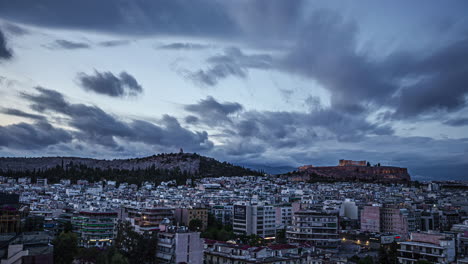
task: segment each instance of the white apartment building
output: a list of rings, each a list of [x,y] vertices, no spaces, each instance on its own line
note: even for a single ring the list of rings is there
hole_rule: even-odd
[[[255,234],[265,238],[271,238],[276,236],[276,212],[274,207],[269,205],[261,205],[263,204],[253,205],[250,204],[246,205],[238,204],[234,205],[233,228],[234,233],[241,234],[243,233],[248,235]]]

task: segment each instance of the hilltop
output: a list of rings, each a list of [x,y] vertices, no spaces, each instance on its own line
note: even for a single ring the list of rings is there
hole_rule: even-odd
[[[202,156],[195,153],[165,153],[141,158],[123,159],[115,159],[111,160],[73,157],[44,157],[26,158],[8,157],[0,158],[0,175],[14,177],[31,177],[36,178],[43,177],[47,178],[53,182],[63,179],[88,179],[93,181],[103,179],[132,182],[140,184],[143,181],[150,181],[157,182],[176,179],[181,182],[185,179],[190,178],[228,176],[261,175],[258,171],[248,169],[225,162],[221,162],[209,157]]]
[[[406,168],[390,166],[380,166],[380,164],[371,167],[370,164],[363,161],[340,160],[339,166],[320,166],[316,167],[311,165],[300,166],[298,170],[282,175],[294,181],[307,181],[311,182],[318,181],[338,181],[361,182],[384,183],[403,183],[410,182],[411,178]]]

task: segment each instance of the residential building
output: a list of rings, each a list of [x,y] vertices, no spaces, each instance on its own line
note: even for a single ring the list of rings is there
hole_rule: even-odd
[[[233,210],[234,206],[232,205],[215,205],[211,207],[211,212],[217,221],[223,224],[224,225],[232,225],[233,221]]]
[[[279,229],[283,229],[292,224],[292,214],[293,216],[292,210],[292,206],[278,206],[276,207],[275,208],[275,214],[276,228]]]
[[[48,185],[48,181],[47,178],[39,178],[36,180],[36,184],[40,186],[46,186]]]
[[[311,244],[317,247],[328,248],[335,248],[340,244],[340,239],[338,235],[339,225],[339,219],[338,214],[332,213],[326,213],[321,211],[311,210],[305,210],[294,213],[292,222],[292,226],[287,229],[286,235],[289,243],[306,243]]]
[[[355,202],[348,199],[347,199],[341,204],[340,209],[340,216],[342,217],[346,217],[353,220],[357,220],[358,218],[358,207],[357,207]]]
[[[383,233],[389,233],[400,234],[404,239],[408,237],[408,223],[407,218],[404,213],[403,209],[394,208],[383,206],[385,207],[380,208],[380,231]]]
[[[380,207],[378,206],[364,206],[363,210],[361,212],[361,232],[365,232],[378,233],[380,232]]]
[[[179,208],[175,209],[175,220],[178,225],[182,225],[189,226],[190,222],[193,220],[197,219],[201,221],[202,223],[202,228],[200,231],[206,230],[208,223],[208,209],[206,208],[194,208],[190,207],[188,208]]]
[[[428,231],[439,230],[440,228],[440,217],[438,213],[436,212],[427,211],[423,211],[422,213],[421,211],[420,222],[421,220],[420,226],[420,230],[423,231]]]
[[[13,233],[20,232],[21,224],[21,216],[19,200],[19,194],[0,193],[0,233]]]
[[[78,234],[79,242],[80,246],[87,247],[101,247],[110,246],[116,234],[116,230],[117,212],[84,211],[80,211],[73,216],[71,222],[73,226],[73,231]]]
[[[417,263],[418,260],[425,260],[431,263],[450,263],[455,260],[455,239],[451,236],[446,234],[429,232],[431,233],[410,233],[410,240],[405,242],[400,242],[398,252],[398,262],[404,264],[410,264]]]
[[[180,263],[201,264],[203,263],[203,242],[200,236],[200,232],[190,232],[187,227],[181,227],[171,226],[169,220],[165,220],[160,227],[160,232],[157,234],[158,240],[156,255],[158,263],[172,263],[176,264]]]
[[[276,213],[274,207],[269,205],[258,204],[254,205],[250,204],[242,205],[243,204],[234,205],[234,212],[233,229],[234,233],[240,234],[244,234],[248,235],[255,234],[260,236],[264,238],[274,238],[276,234],[276,222],[275,217]]]
[[[1,264],[13,264],[30,263],[53,264],[53,247],[50,243],[52,239],[46,232],[26,232],[18,234],[13,233],[0,235],[0,252]]]
[[[131,222],[137,232],[142,233],[146,231],[150,232],[157,231],[161,222],[165,219],[174,220],[174,209],[167,207],[123,207],[121,211],[119,219],[123,220],[127,220]]]
[[[204,257],[205,263],[215,264],[234,263],[243,263],[248,264],[253,263],[258,264],[262,263],[275,264],[285,264],[283,263],[294,264],[306,263],[307,257],[308,256],[299,254],[299,247],[294,245],[287,244],[283,245],[278,244],[265,247],[256,247],[245,245],[231,244],[223,242],[210,240],[205,240],[205,244]]]

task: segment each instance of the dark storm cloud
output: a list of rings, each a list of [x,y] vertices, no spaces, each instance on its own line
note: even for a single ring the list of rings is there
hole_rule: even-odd
[[[35,120],[44,120],[45,118],[44,116],[28,113],[25,112],[17,109],[7,108],[0,108],[0,113],[15,116],[27,118]]]
[[[69,143],[72,139],[70,133],[65,130],[54,127],[48,123],[43,121],[38,122],[33,124],[21,123],[5,126],[0,126],[0,147],[5,147],[13,149],[21,149],[26,150],[39,149],[54,145],[61,143]]]
[[[466,38],[430,52],[425,47],[408,55],[397,51],[390,55],[376,58],[358,45],[359,28],[357,21],[345,20],[339,13],[315,8],[313,12],[301,1],[236,1],[230,2],[202,0],[198,1],[155,1],[139,0],[135,1],[85,0],[78,3],[64,3],[58,0],[38,0],[32,4],[27,0],[0,2],[0,16],[12,21],[50,27],[73,28],[129,34],[160,34],[203,37],[220,37],[226,40],[237,40],[258,47],[271,47],[273,43],[281,43],[277,45],[286,56],[273,62],[267,55],[260,59],[260,65],[245,63],[246,55],[239,51],[225,54],[209,60],[208,68],[190,73],[187,77],[205,85],[214,86],[221,80],[230,76],[245,78],[251,68],[262,69],[272,68],[302,75],[315,80],[331,93],[332,106],[341,110],[361,114],[371,107],[389,106],[395,112],[393,118],[411,118],[437,111],[453,111],[466,106],[466,67],[458,62],[444,67],[451,57],[458,61],[466,61]],[[174,43],[166,48],[188,48],[193,46],[182,43]],[[456,17],[449,23],[460,25]],[[284,38],[287,41],[273,41]]]
[[[177,43],[173,43],[161,45],[157,47],[158,49],[175,50],[198,50],[205,49],[210,47],[209,45],[205,45],[196,43],[187,43],[175,42]]]
[[[23,98],[27,99],[30,103],[32,101],[31,108],[39,112],[44,112],[47,110],[51,110],[59,113],[63,113],[67,114],[69,110],[69,104],[65,100],[62,94],[56,91],[47,89],[42,87],[38,87],[34,88],[40,93],[35,95],[24,93],[21,94]]]
[[[390,135],[394,132],[391,127],[367,121],[364,115],[348,114],[328,108],[316,107],[307,112],[263,111],[246,111],[242,105],[232,102],[219,102],[212,97],[208,97],[196,104],[186,105],[185,110],[192,113],[196,122],[224,131],[222,136],[227,141],[225,148],[231,148],[232,144],[236,145],[238,141],[247,140],[253,144],[264,146],[257,151],[271,147],[278,148],[292,148],[300,146],[309,146],[320,140],[336,140],[342,142],[360,141],[369,136],[384,135]],[[241,148],[233,148],[238,150]]]
[[[31,108],[39,112],[54,112],[65,115],[69,117],[68,124],[79,131],[75,134],[82,140],[110,147],[117,147],[117,144],[114,139],[114,136],[121,136],[123,137],[131,135],[131,129],[124,123],[118,120],[112,116],[106,113],[101,109],[97,107],[80,104],[71,104],[65,100],[65,98],[59,92],[39,87],[35,89],[40,93],[38,95],[24,94],[21,95],[31,103]]]
[[[468,38],[464,37],[429,51],[423,50],[411,53],[396,51],[385,57],[378,59],[369,54],[357,48],[357,36],[360,30],[353,21],[346,21],[339,14],[322,10],[309,17],[301,32],[300,36],[297,42],[286,56],[273,65],[284,71],[300,74],[315,80],[331,93],[331,102],[333,108],[364,115],[369,106],[386,106],[394,109],[393,118],[411,118],[440,111],[447,112],[458,110],[466,106],[466,96],[468,92],[468,67],[466,63],[468,59]]]
[[[256,42],[269,46],[276,46],[273,43],[283,42],[292,36],[296,35],[302,19],[305,6],[305,1],[299,0],[292,1],[272,0],[258,0],[254,1],[244,0],[238,1],[227,1],[226,5],[245,36],[245,38],[251,39]]]
[[[346,111],[353,109],[359,110],[359,103],[373,101],[384,102],[397,88],[392,83],[391,72],[382,69],[381,65],[370,58],[367,54],[357,51],[356,37],[358,29],[356,24],[346,21],[338,14],[324,10],[314,12],[303,27],[299,38],[289,53],[278,63],[278,67],[286,71],[300,74],[316,80],[325,88],[331,92],[332,106],[340,108]]]
[[[193,151],[197,151],[209,149],[213,146],[212,142],[208,140],[208,135],[205,131],[201,132],[193,132],[180,126],[179,122],[173,117],[165,115],[158,125],[142,120],[132,120],[129,122],[123,121],[116,117],[107,113],[97,106],[90,106],[82,104],[73,104],[68,102],[63,95],[56,91],[38,87],[38,94],[28,94],[24,93],[21,95],[31,103],[31,108],[42,113],[53,113],[66,116],[65,120],[65,124],[75,129],[72,133],[77,140],[88,143],[95,144],[118,150],[123,148],[117,141],[117,139],[129,142],[140,142],[167,147],[183,147]]]
[[[190,124],[194,124],[198,123],[199,119],[198,117],[191,115],[187,116],[186,116],[184,120],[185,120],[186,123]]]
[[[159,0],[154,1],[144,0],[121,1],[107,0],[86,0],[66,3],[60,0],[37,0],[32,3],[28,0],[17,0],[0,2],[0,16],[13,21],[49,27],[83,29],[87,30],[129,34],[147,34],[151,33],[168,34],[180,34],[212,36],[228,36],[237,31],[236,27],[223,4],[217,1],[206,0],[190,1],[175,0],[171,1]]]
[[[240,156],[247,157],[258,156],[265,152],[267,148],[266,147],[265,145],[252,142],[243,139],[239,139],[239,140],[232,142],[231,142],[222,149],[225,153],[226,155],[233,156]]]
[[[117,76],[110,72],[99,72],[95,70],[93,75],[89,75],[85,73],[78,73],[78,78],[79,82],[84,89],[88,91],[92,91],[96,93],[107,95],[112,97],[135,96],[143,92],[143,88],[137,81],[134,77],[126,72],[122,72]]]
[[[71,50],[78,49],[88,49],[92,47],[89,44],[81,42],[77,42],[60,39],[58,40],[57,40],[53,43],[47,46],[50,49],[67,49]]]
[[[134,139],[148,144],[167,146],[180,146],[184,145],[184,148],[194,150],[198,150],[203,149],[207,150],[213,148],[213,143],[209,141],[207,132],[192,132],[182,127],[176,118],[165,114],[161,122],[161,127],[148,122],[139,120],[133,121],[132,126],[135,132]]]
[[[1,27],[0,29],[0,61],[3,59],[7,59],[5,60],[11,59],[13,55],[11,49],[10,50],[7,46],[7,40],[4,34],[3,33]]]
[[[406,70],[404,77],[408,78],[417,79],[416,83],[403,88],[398,98],[397,109],[395,116],[400,117],[413,117],[422,114],[434,112],[438,111],[449,112],[458,110],[467,106],[468,84],[468,66],[466,62],[468,61],[468,36],[442,47],[429,54],[422,57],[411,60],[403,66],[403,70]]]
[[[210,124],[217,124],[230,121],[229,116],[238,112],[242,110],[243,108],[241,104],[228,102],[221,103],[216,100],[212,97],[208,97],[202,100],[195,104],[185,105],[184,109],[194,114],[198,115],[198,118],[204,120],[205,123]]]
[[[227,48],[222,55],[213,56],[207,59],[208,64],[210,65],[208,69],[204,70],[199,70],[188,75],[188,78],[205,85],[214,86],[221,80],[231,76],[242,78],[246,78],[250,69],[270,69],[272,62],[272,57],[266,54],[245,55],[239,48]]]
[[[393,130],[390,127],[368,122],[364,116],[346,114],[332,109],[322,109],[304,113],[300,112],[267,112],[249,111],[242,114],[240,118],[234,121],[231,130],[235,131],[238,136],[245,138],[253,138],[261,140],[267,145],[271,145],[282,148],[291,148],[303,144],[309,146],[315,141],[320,140],[335,140],[343,142],[360,141],[368,136],[393,134]]]
[[[455,119],[451,119],[444,122],[443,123],[450,126],[460,127],[461,126],[468,126],[468,118],[453,118]]]

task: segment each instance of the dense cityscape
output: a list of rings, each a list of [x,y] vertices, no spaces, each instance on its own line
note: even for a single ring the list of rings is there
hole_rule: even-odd
[[[139,185],[107,180],[91,182],[85,179],[72,180],[66,179],[51,184],[46,177],[33,180],[29,177],[13,178],[1,177],[1,212],[0,223],[3,263],[16,263],[20,259],[25,263],[72,263],[109,263],[101,258],[107,258],[110,263],[321,263],[468,263],[468,184],[460,182],[410,182],[406,183],[332,182],[312,182],[288,175],[266,175],[262,176],[240,176],[187,179],[185,183],[179,185],[175,180],[159,183],[143,182]],[[345,163],[341,160],[339,165],[354,168],[367,167],[366,163]]]

